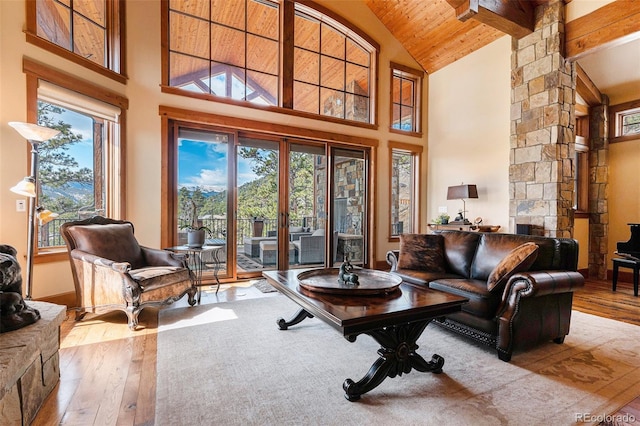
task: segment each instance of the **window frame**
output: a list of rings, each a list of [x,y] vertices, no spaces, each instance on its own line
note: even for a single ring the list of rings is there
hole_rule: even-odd
[[[393,133],[403,134],[418,137],[422,137],[422,97],[424,73],[425,72],[392,62],[390,62],[390,112],[389,131]],[[414,82],[414,92],[412,95],[414,106],[412,130],[409,131],[396,128],[393,127],[394,121],[394,115],[393,111],[394,107],[394,78],[397,76]]]
[[[117,176],[113,179],[108,177],[105,181],[107,188],[106,194],[108,206],[107,214],[115,218],[124,218],[126,211],[126,120],[128,105],[128,99],[119,94],[94,84],[36,62],[23,57],[23,70],[26,75],[27,91],[27,122],[36,123],[38,119],[38,87],[40,81],[46,81],[61,88],[77,92],[83,95],[120,108],[119,124],[111,131],[116,133],[113,137],[117,145],[107,147],[107,151],[116,156],[106,158],[107,168],[114,174],[117,169]],[[67,250],[65,246],[56,246],[49,248],[41,248],[35,247],[34,263],[42,263],[65,260],[67,256]],[[30,170],[31,160],[27,154],[27,170]],[[30,147],[26,148],[30,153]]]
[[[630,135],[622,136],[622,120],[625,115],[640,113],[640,99],[631,101],[609,107],[609,142],[613,143],[640,139],[640,133]]]
[[[281,20],[280,55],[280,96],[279,105],[275,106],[257,104],[209,94],[193,92],[175,87],[169,85],[169,0],[162,0],[161,20],[162,34],[162,49],[161,53],[162,71],[161,92],[166,93],[249,108],[280,113],[318,120],[333,122],[358,127],[373,129],[378,129],[377,100],[377,75],[379,67],[378,61],[380,50],[380,45],[360,29],[337,14],[314,2],[305,0],[291,1],[280,0]],[[351,35],[359,37],[372,47],[370,66],[369,111],[370,122],[363,122],[324,115],[320,115],[293,109],[293,57],[294,47],[293,18],[298,4],[303,7],[312,9],[317,13],[324,15],[348,30]]]
[[[574,209],[576,214],[589,214],[589,147],[584,136],[576,136],[575,151],[575,192]]]
[[[105,47],[108,66],[102,66],[46,39],[38,36],[37,15],[37,0],[27,0],[26,7],[27,27],[25,31],[26,41],[43,49],[121,83],[126,84],[128,78],[126,74],[125,21],[125,0],[104,0],[106,4],[106,40]]]
[[[393,156],[394,152],[400,152],[411,155],[413,167],[413,177],[412,204],[411,209],[413,218],[413,226],[411,232],[416,234],[420,229],[420,197],[421,191],[420,178],[420,174],[422,159],[423,147],[418,145],[409,144],[403,142],[389,141],[388,145],[389,163],[389,202],[388,237],[388,242],[395,242],[399,241],[400,235],[393,232],[392,214],[391,210],[393,203],[393,189],[391,184],[393,173]]]

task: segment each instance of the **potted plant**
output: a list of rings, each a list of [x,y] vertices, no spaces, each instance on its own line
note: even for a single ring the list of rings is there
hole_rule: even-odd
[[[193,248],[201,248],[204,244],[207,235],[211,236],[211,230],[205,226],[201,226],[199,222],[196,203],[191,199],[191,209],[188,222],[181,226],[181,229],[185,229],[187,232],[187,246]]]
[[[446,213],[441,213],[437,218],[433,220],[434,224],[448,224],[448,223],[450,216]]]

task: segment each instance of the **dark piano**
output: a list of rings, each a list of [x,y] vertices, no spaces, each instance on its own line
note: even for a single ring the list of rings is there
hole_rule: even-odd
[[[618,242],[616,254],[622,257],[628,258],[634,260],[640,261],[640,223],[629,223],[631,234],[629,241],[625,242]]]

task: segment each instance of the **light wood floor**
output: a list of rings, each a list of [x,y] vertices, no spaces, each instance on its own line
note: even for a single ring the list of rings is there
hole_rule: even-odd
[[[140,315],[140,323],[143,328],[133,332],[128,329],[125,313],[115,312],[75,322],[71,313],[61,326],[60,382],[45,402],[33,425],[151,425],[155,423],[156,362],[158,309],[147,308]],[[608,318],[640,325],[640,297],[634,297],[629,283],[619,283],[617,293],[612,293],[610,282],[588,281],[584,290],[576,293],[574,299],[574,309]],[[217,296],[214,291],[203,291],[202,304],[215,303],[261,297],[271,297],[277,293],[263,293],[252,287],[250,281],[233,285],[223,285]],[[640,420],[640,396],[614,414],[630,414]],[[163,309],[171,309],[188,306],[185,299]]]

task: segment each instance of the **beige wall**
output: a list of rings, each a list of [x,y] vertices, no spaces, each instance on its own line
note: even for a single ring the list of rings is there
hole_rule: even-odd
[[[429,78],[429,114],[427,192],[427,212],[430,221],[439,215],[439,207],[446,207],[452,220],[463,205],[460,200],[446,200],[447,187],[463,183],[476,184],[478,188],[478,199],[466,200],[467,218],[471,221],[481,216],[485,225],[500,225],[503,232],[509,232],[509,195],[508,191],[510,132],[510,67],[511,37],[503,37],[493,43],[434,73]]]
[[[175,106],[224,115],[230,115],[307,128],[378,139],[380,143],[378,154],[378,167],[375,171],[377,205],[384,206],[376,211],[377,243],[375,248],[377,260],[383,260],[387,250],[398,245],[387,243],[389,178],[387,140],[423,145],[426,138],[408,137],[388,132],[389,123],[390,61],[419,69],[418,65],[377,19],[362,1],[317,1],[344,16],[372,36],[381,46],[378,81],[379,130],[372,130],[273,113],[265,113],[254,110],[160,93],[161,64],[160,31],[160,2],[127,1],[127,72],[130,80],[124,86],[26,43],[23,31],[25,27],[25,5],[23,1],[0,1],[0,243],[11,244],[19,250],[18,258],[23,265],[26,248],[27,221],[26,214],[15,212],[15,202],[19,197],[8,190],[27,174],[27,143],[12,129],[8,127],[7,121],[26,121],[26,81],[22,69],[22,57],[28,57],[122,94],[129,98],[127,138],[127,218],[135,223],[137,237],[143,244],[158,248],[160,244],[160,207],[161,145],[159,105]],[[66,262],[35,264],[33,297],[38,298],[74,291],[69,266]],[[426,175],[426,162],[423,162],[422,176]],[[426,82],[423,101],[426,105]],[[427,200],[422,198],[423,212]],[[425,213],[421,223],[426,221]]]

